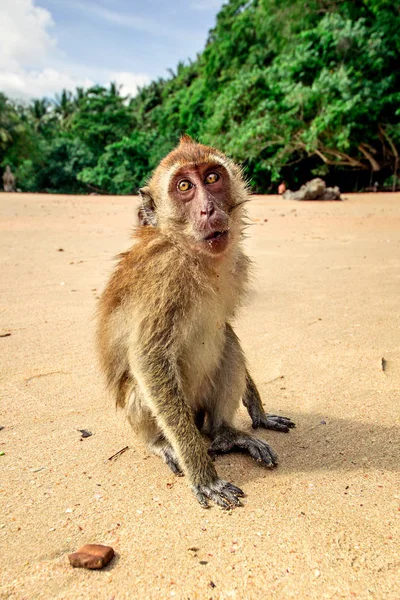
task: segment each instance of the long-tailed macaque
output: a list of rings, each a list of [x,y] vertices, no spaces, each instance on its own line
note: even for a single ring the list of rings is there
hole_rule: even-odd
[[[218,477],[212,458],[217,454],[236,449],[248,451],[253,458],[270,468],[277,465],[277,456],[267,443],[232,426],[241,398],[249,413],[254,427],[262,427],[286,432],[295,425],[288,418],[265,414],[257,389],[247,369],[243,352],[231,324],[246,289],[249,261],[240,247],[248,192],[239,167],[216,149],[197,143],[185,135],[177,147],[160,162],[146,187],[140,190],[142,205],[140,217],[143,226],[135,230],[133,247],[119,256],[119,262],[100,300],[99,311],[98,344],[101,362],[109,388],[115,397],[117,405],[125,408],[132,427],[144,440],[151,451],[161,456],[176,475],[186,474],[197,499],[205,508],[210,500],[225,508],[239,506],[243,491]],[[207,453],[201,432],[209,436],[212,441]]]

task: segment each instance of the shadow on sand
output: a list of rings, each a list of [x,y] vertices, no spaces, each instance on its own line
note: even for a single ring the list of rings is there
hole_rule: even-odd
[[[331,471],[344,470],[381,470],[400,472],[400,426],[384,426],[377,424],[363,423],[347,419],[330,418],[321,414],[290,414],[297,427],[288,434],[257,429],[245,428],[263,439],[279,454],[279,470],[283,472],[308,472],[322,470]],[[234,481],[239,484],[258,478],[265,469],[253,461],[250,457],[231,453],[230,455],[217,456],[216,465],[221,476],[229,478],[232,462],[237,460],[244,469],[240,482],[236,476]],[[240,426],[244,428],[245,419],[241,419]]]

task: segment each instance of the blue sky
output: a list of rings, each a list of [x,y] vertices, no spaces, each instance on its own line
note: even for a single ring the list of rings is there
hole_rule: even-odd
[[[145,0],[0,0],[0,90],[13,97],[24,99],[46,95],[52,96],[64,87],[71,88],[115,80],[124,86],[124,91],[133,94],[137,87],[155,78],[167,76],[167,68],[175,69],[179,60],[194,58],[204,47],[209,29],[214,26],[217,14],[224,0]]]

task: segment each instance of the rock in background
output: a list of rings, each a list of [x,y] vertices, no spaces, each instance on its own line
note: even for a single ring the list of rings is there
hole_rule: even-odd
[[[339,187],[327,187],[324,181],[318,177],[301,186],[299,190],[294,192],[290,190],[285,191],[282,196],[284,199],[295,200],[342,200]]]

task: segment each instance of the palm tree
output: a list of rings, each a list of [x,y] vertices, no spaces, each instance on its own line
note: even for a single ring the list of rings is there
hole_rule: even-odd
[[[11,132],[15,124],[15,117],[16,117],[14,109],[7,98],[4,94],[0,93],[0,150],[5,150],[7,146],[12,140],[12,136]]]
[[[45,97],[41,99],[36,99],[32,101],[28,108],[28,112],[33,122],[34,127],[36,131],[40,130],[48,119],[49,111],[51,104]]]
[[[74,96],[69,90],[63,89],[61,93],[56,95],[53,102],[54,108],[55,113],[60,117],[61,121],[66,121],[71,115],[74,111]]]

